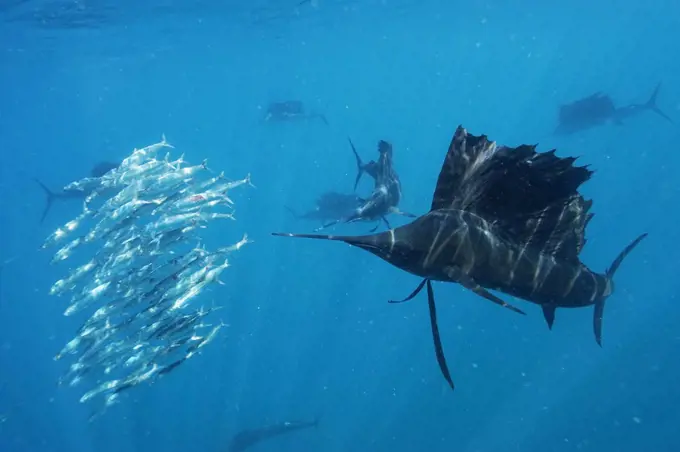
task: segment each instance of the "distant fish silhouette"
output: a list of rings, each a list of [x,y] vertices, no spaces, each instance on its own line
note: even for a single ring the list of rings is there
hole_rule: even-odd
[[[392,265],[424,279],[404,301],[412,300],[426,285],[435,353],[441,372],[450,386],[454,386],[445,358],[439,334],[432,281],[455,282],[487,300],[518,313],[525,314],[489,291],[496,290],[540,305],[548,325],[552,327],[556,308],[571,308],[594,306],[593,327],[597,343],[601,344],[602,320],[605,302],[614,290],[613,277],[623,260],[647,234],[642,234],[621,252],[605,273],[596,273],[581,263],[579,255],[585,243],[585,229],[593,215],[589,211],[593,201],[584,199],[577,189],[593,174],[587,167],[573,167],[574,157],[558,158],[553,151],[537,154],[536,146],[524,145],[513,148],[497,145],[485,136],[472,136],[459,125],[451,142],[435,188],[430,211],[409,224],[381,233],[359,236],[276,233],[272,235],[341,241],[368,251]]]
[[[270,103],[267,108],[264,118],[265,122],[281,122],[294,120],[315,119],[321,119],[328,126],[328,122],[324,114],[307,112],[303,103],[298,100],[289,100],[287,101]]]
[[[289,207],[286,208],[298,219],[315,220],[323,222],[337,220],[344,218],[350,215],[362,204],[362,200],[354,194],[347,194],[331,191],[322,194],[316,201],[315,208],[302,214],[299,214]]]
[[[318,419],[311,422],[285,422],[268,426],[261,428],[241,431],[233,437],[229,447],[229,452],[241,452],[258,443],[278,436],[299,430],[318,426]]]
[[[567,135],[610,123],[621,125],[627,119],[647,111],[652,111],[672,123],[672,119],[658,108],[656,103],[661,84],[659,83],[647,102],[643,104],[632,104],[618,108],[614,104],[613,100],[608,96],[598,92],[587,97],[562,106],[559,110],[559,123],[554,133],[558,135]]]
[[[53,191],[37,178],[33,178],[43,190],[46,196],[46,203],[41,216],[40,223],[42,224],[49,212],[55,200],[66,200],[70,199],[75,200],[83,200],[91,193],[84,192],[79,190],[65,191],[67,190]],[[97,164],[91,169],[90,174],[91,177],[100,177],[119,166],[119,163],[104,161]]]

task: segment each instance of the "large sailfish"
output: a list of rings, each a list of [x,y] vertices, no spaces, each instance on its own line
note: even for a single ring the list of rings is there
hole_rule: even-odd
[[[341,241],[368,251],[395,266],[422,278],[421,284],[403,301],[411,300],[426,286],[436,356],[442,373],[450,386],[454,387],[439,337],[432,280],[458,283],[483,298],[519,313],[525,313],[489,291],[494,290],[540,305],[551,329],[557,308],[594,307],[593,323],[596,340],[601,345],[602,321],[605,302],[614,290],[613,277],[622,261],[647,234],[642,234],[623,250],[604,273],[595,272],[581,262],[579,255],[585,243],[585,229],[593,215],[589,211],[593,201],[584,199],[577,189],[593,175],[587,167],[574,166],[575,157],[557,157],[554,151],[538,153],[533,145],[521,145],[517,147],[498,146],[483,135],[474,137],[459,125],[451,142],[437,182],[430,211],[409,224],[380,233],[358,236],[277,233],[273,235]]]

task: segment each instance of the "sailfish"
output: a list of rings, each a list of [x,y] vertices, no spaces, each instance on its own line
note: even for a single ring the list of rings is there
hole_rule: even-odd
[[[587,97],[560,106],[558,118],[559,122],[554,132],[557,135],[568,135],[602,125],[612,123],[620,126],[627,120],[648,111],[652,111],[670,123],[675,122],[657,106],[657,99],[661,85],[659,82],[646,103],[633,103],[625,106],[617,107],[611,97],[601,92],[597,92]]]
[[[591,178],[592,172],[587,166],[574,166],[576,158],[555,156],[555,150],[538,154],[536,145],[500,146],[484,135],[474,136],[459,125],[452,139],[437,181],[430,210],[410,223],[384,232],[359,236],[277,233],[272,235],[339,241],[364,249],[393,265],[423,279],[414,291],[400,302],[411,300],[426,286],[435,353],[442,374],[452,389],[454,385],[445,357],[440,337],[432,281],[456,282],[484,299],[520,314],[524,312],[490,291],[496,291],[539,305],[551,330],[557,308],[594,307],[593,326],[596,341],[601,347],[602,323],[605,302],[614,291],[613,277],[623,260],[648,234],[641,234],[623,250],[604,273],[595,272],[582,263],[579,256],[586,242],[585,230],[593,215],[590,211],[592,200],[586,200],[578,191],[580,186]]]
[[[370,231],[375,233],[382,219],[388,229],[392,229],[386,217],[391,213],[413,218],[417,217],[413,214],[402,211],[397,207],[402,197],[402,188],[400,179],[394,167],[393,148],[389,142],[382,140],[378,141],[378,148],[379,158],[377,162],[372,160],[368,163],[364,164],[357,151],[351,139],[347,138],[355,156],[357,167],[357,174],[354,187],[355,192],[364,172],[374,179],[374,188],[369,198],[359,198],[360,204],[348,215],[325,224],[321,228],[317,228],[316,232],[339,223],[350,223],[360,221],[375,221],[379,223]]]

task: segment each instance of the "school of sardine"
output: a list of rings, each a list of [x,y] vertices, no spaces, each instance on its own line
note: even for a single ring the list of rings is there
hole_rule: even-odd
[[[66,261],[77,249],[94,248],[84,259],[85,263],[71,270],[70,274],[53,285],[49,294],[59,296],[73,294],[64,314],[68,316],[87,310],[92,313],[54,359],[71,358],[71,364],[58,383],[76,386],[84,380],[97,384],[80,398],[81,403],[99,397],[104,399],[92,419],[117,401],[121,393],[141,383],[152,381],[172,371],[212,341],[223,324],[209,324],[207,318],[217,307],[192,307],[200,293],[212,283],[221,283],[220,274],[229,267],[228,256],[250,242],[247,235],[233,245],[209,251],[201,243],[200,231],[212,220],[234,220],[233,203],[228,192],[242,185],[251,185],[250,175],[239,181],[227,181],[222,173],[215,176],[205,163],[191,167],[182,158],[172,161],[168,152],[164,158],[157,158],[160,151],[174,148],[163,138],[161,142],[134,151],[115,169],[98,178],[86,178],[68,185],[64,190],[82,190],[88,194],[81,215],[54,231],[46,240],[42,247],[60,246],[51,263]],[[86,222],[93,224],[89,231],[82,232]],[[228,211],[216,211],[221,206]]]

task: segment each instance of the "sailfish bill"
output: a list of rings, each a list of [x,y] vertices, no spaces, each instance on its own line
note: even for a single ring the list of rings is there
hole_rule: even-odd
[[[590,211],[593,201],[584,199],[578,190],[593,175],[587,166],[575,166],[573,157],[557,157],[554,150],[538,154],[534,145],[521,145],[517,147],[498,146],[483,135],[474,137],[459,125],[451,142],[435,187],[430,211],[406,225],[378,233],[360,236],[277,233],[273,235],[345,242],[368,251],[394,266],[421,278],[421,282],[409,296],[395,303],[411,300],[427,285],[431,325],[437,360],[441,371],[450,386],[454,387],[444,355],[438,327],[432,281],[454,282],[493,303],[520,314],[525,313],[490,292],[496,291],[539,305],[549,327],[553,326],[556,308],[594,307],[593,329],[597,343],[601,344],[602,320],[605,302],[614,290],[613,276],[623,260],[648,234],[641,234],[622,251],[605,273],[594,272],[582,263],[579,256],[586,242],[585,230],[593,215]]]

